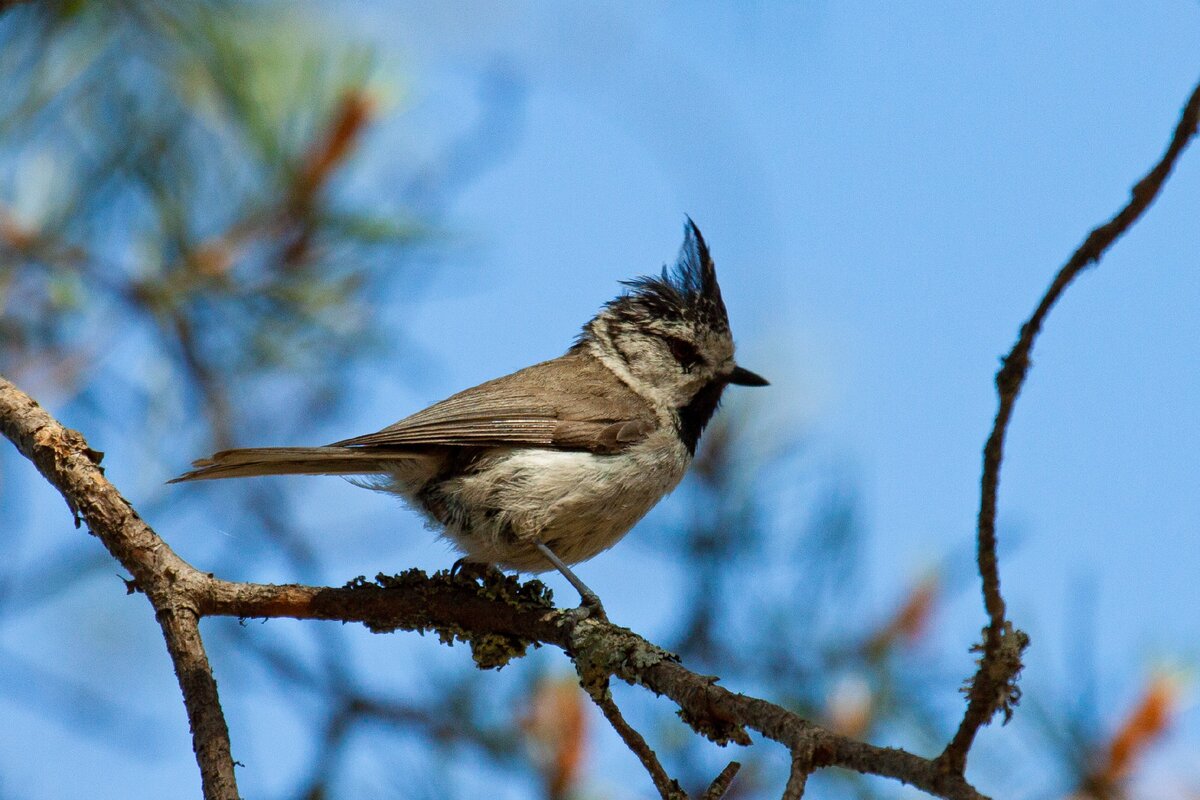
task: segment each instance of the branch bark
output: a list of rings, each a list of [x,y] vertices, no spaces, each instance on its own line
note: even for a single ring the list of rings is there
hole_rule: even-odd
[[[584,687],[589,695],[627,746],[639,759],[649,774],[663,800],[687,800],[687,796],[677,781],[671,778],[663,767],[656,754],[646,741],[644,737],[625,720],[611,693],[609,683],[606,678],[598,687]]]
[[[734,779],[742,767],[739,761],[731,761],[713,781],[703,795],[701,800],[722,800],[727,793]]]
[[[206,800],[239,800],[228,730],[198,626],[200,611],[192,601],[207,578],[177,556],[138,515],[131,505],[105,477],[99,464],[104,455],[90,448],[80,433],[63,427],[28,396],[0,376],[0,429],[63,496],[79,525],[81,520],[133,577],[133,586],[145,593],[154,608],[183,695]]]
[[[100,454],[90,449],[82,436],[63,427],[18,388],[0,376],[0,429],[61,493],[71,509],[126,568],[154,606],[187,704],[206,800],[237,800],[227,727],[196,623],[202,616],[283,617],[361,622],[374,632],[435,631],[445,642],[466,641],[481,667],[500,667],[535,643],[559,647],[573,659],[584,682],[600,682],[612,676],[669,697],[680,707],[682,718],[699,733],[720,744],[751,744],[749,729],[811,758],[812,769],[834,766],[898,780],[948,800],[984,800],[962,776],[945,772],[935,761],[903,750],[879,747],[828,731],[777,705],[718,687],[715,678],[688,671],[675,656],[631,631],[602,620],[578,619],[553,607],[541,582],[520,583],[515,577],[494,572],[483,580],[441,572],[429,577],[417,570],[369,582],[359,579],[341,588],[229,582],[201,572],[183,560],[147,525],[105,477],[99,465]]]
[[[530,642],[559,647],[575,660],[582,675],[599,677],[611,675],[671,698],[681,709],[683,718],[698,732],[720,744],[751,744],[748,728],[795,751],[811,751],[813,768],[836,766],[899,780],[937,796],[949,798],[982,798],[961,776],[947,775],[933,761],[900,749],[878,747],[833,733],[767,701],[725,690],[710,676],[699,675],[683,667],[674,656],[625,628],[591,619],[580,621],[548,604],[536,581],[521,585],[509,576],[497,576],[482,584],[443,572],[428,577],[417,569],[397,576],[379,576],[377,584],[358,581],[342,588],[234,583],[212,579],[201,607],[205,614],[244,617],[280,617],[361,622],[377,633],[397,630],[434,631],[445,640],[458,639],[470,642],[478,663],[490,666],[521,654]]]
[[[781,800],[802,800],[807,784],[808,778],[813,770],[812,753],[799,750],[793,750],[792,759],[788,778]]]
[[[983,452],[980,505],[977,524],[977,559],[988,623],[985,629],[978,670],[968,685],[968,706],[956,733],[938,760],[948,771],[961,774],[965,771],[967,755],[978,731],[1002,708],[1008,715],[1019,694],[1014,682],[1021,668],[1021,653],[1029,640],[1007,620],[1005,602],[1002,596],[996,552],[996,512],[1000,472],[1006,436],[1012,414],[1030,368],[1030,353],[1048,315],[1065,290],[1084,269],[1098,262],[1112,245],[1142,216],[1158,195],[1182,153],[1196,133],[1200,115],[1200,84],[1196,85],[1185,105],[1165,153],[1149,172],[1132,188],[1130,201],[1107,222],[1093,229],[1057,274],[1029,319],[1022,326],[1017,340],[1004,359],[995,380],[999,399],[998,410]]]

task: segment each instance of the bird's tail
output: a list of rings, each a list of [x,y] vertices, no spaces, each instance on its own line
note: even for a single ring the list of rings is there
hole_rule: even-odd
[[[194,469],[167,482],[176,483],[187,481],[257,476],[306,474],[313,475],[360,475],[391,472],[398,462],[423,458],[420,454],[407,450],[388,448],[324,447],[292,447],[252,448],[221,451],[208,458],[193,462]]]

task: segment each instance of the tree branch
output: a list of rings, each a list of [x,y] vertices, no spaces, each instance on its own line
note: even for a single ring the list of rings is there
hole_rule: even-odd
[[[375,632],[404,630],[436,632],[444,641],[464,640],[470,643],[477,662],[490,666],[520,655],[529,643],[557,646],[573,658],[586,680],[612,675],[673,699],[692,728],[719,744],[751,744],[747,727],[792,749],[811,748],[813,768],[835,766],[896,779],[943,798],[982,798],[961,776],[944,774],[933,761],[899,749],[877,747],[830,732],[773,703],[723,689],[710,677],[691,672],[676,661],[674,656],[625,628],[590,619],[577,623],[571,615],[550,606],[537,580],[521,585],[513,577],[494,574],[483,584],[444,571],[428,577],[418,569],[395,576],[378,576],[378,584],[357,580],[342,588],[234,583],[212,578],[201,607],[206,615],[359,621]]]
[[[728,791],[734,779],[742,767],[738,761],[731,761],[712,782],[702,797],[702,800],[722,800]]]
[[[61,493],[79,524],[81,518],[116,559],[133,575],[133,585],[145,593],[154,608],[184,697],[206,800],[239,800],[228,731],[198,627],[199,612],[189,600],[206,577],[178,557],[144,521],[104,476],[100,463],[103,454],[90,449],[80,433],[64,428],[27,395],[0,376],[0,429]]]
[[[205,799],[238,797],[229,733],[212,671],[199,631],[199,617],[190,609],[184,608],[158,609],[157,615],[182,693],[193,737],[193,748],[201,773]]]
[[[1029,639],[1008,622],[1001,590],[996,553],[996,513],[999,479],[1006,435],[1015,404],[1027,376],[1032,348],[1045,320],[1065,290],[1083,270],[1099,261],[1109,248],[1140,218],[1158,195],[1184,149],[1196,133],[1200,114],[1200,85],[1196,86],[1184,107],[1169,144],[1160,161],[1132,188],[1130,201],[1107,222],[1093,229],[1057,274],[1033,313],[1021,328],[1019,336],[995,377],[1000,405],[984,449],[980,505],[977,524],[977,558],[987,619],[979,666],[968,687],[968,706],[957,732],[938,760],[948,770],[960,774],[965,770],[967,754],[979,729],[1003,708],[1008,715],[1019,694],[1014,682],[1021,667],[1021,653]]]
[[[639,758],[649,774],[663,800],[687,800],[687,796],[678,782],[670,777],[662,765],[653,749],[649,746],[644,737],[626,721],[612,696],[608,680],[606,679],[596,687],[584,687],[588,693],[629,749]]]
[[[573,659],[584,683],[595,683],[613,676],[671,698],[680,708],[682,718],[699,733],[720,744],[751,744],[750,728],[796,752],[811,753],[811,769],[834,766],[898,780],[948,800],[984,800],[960,774],[947,773],[934,761],[902,750],[875,746],[828,731],[777,705],[718,687],[715,678],[688,671],[674,656],[627,629],[594,619],[580,620],[553,607],[543,584],[493,572],[480,584],[472,577],[441,572],[429,577],[418,569],[370,583],[360,578],[341,588],[233,583],[199,571],[177,556],[103,476],[99,458],[79,433],[65,429],[23,392],[0,376],[0,429],[62,494],[73,511],[133,575],[135,586],[147,594],[163,627],[192,721],[194,745],[207,799],[235,800],[237,795],[227,730],[195,622],[202,616],[282,617],[360,622],[376,633],[399,630],[434,631],[445,642],[466,641],[480,667],[500,667],[535,643],[559,647]]]
[[[812,770],[811,762],[805,753],[793,753],[789,777],[781,800],[802,800],[809,776]]]

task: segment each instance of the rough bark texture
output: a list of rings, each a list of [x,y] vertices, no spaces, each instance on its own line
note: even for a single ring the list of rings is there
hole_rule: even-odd
[[[206,800],[237,800],[238,796],[228,730],[198,626],[200,614],[194,599],[210,579],[185,562],[141,519],[131,505],[104,476],[100,463],[103,454],[89,448],[82,434],[62,426],[29,397],[0,376],[0,429],[63,496],[78,524],[82,521],[133,577],[133,585],[147,596],[154,608],[183,695]]]
[[[573,659],[585,685],[599,685],[611,676],[647,688],[678,703],[684,719],[701,734],[719,743],[751,744],[750,729],[793,750],[812,754],[813,768],[836,766],[897,779],[950,800],[972,800],[983,797],[961,777],[941,771],[933,760],[900,750],[879,747],[832,733],[773,703],[725,690],[714,678],[689,671],[671,654],[629,630],[604,621],[584,619],[553,607],[541,582],[520,583],[513,577],[494,572],[483,580],[441,572],[429,577],[418,570],[337,587],[233,583],[202,572],[182,560],[139,516],[102,473],[99,456],[78,433],[66,429],[11,383],[0,377],[0,428],[66,498],[68,505],[134,577],[134,584],[150,598],[172,658],[189,715],[206,798],[233,800],[237,795],[228,731],[197,624],[201,616],[282,617],[359,622],[380,633],[404,630],[436,632],[445,642],[466,641],[480,667],[498,667],[523,654],[532,642],[559,647]]]

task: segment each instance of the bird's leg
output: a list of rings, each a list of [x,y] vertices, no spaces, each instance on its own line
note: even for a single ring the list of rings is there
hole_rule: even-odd
[[[535,540],[534,544],[543,555],[568,581],[579,592],[582,603],[580,608],[588,612],[590,616],[599,620],[606,621],[607,617],[599,597],[547,546],[540,541]]]

